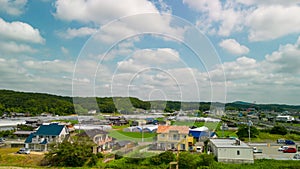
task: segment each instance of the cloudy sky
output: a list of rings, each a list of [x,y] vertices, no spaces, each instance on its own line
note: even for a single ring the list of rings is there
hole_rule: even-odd
[[[42,0],[38,1],[18,0],[0,0],[0,88],[72,96],[133,96],[148,100],[214,101],[229,102],[240,100],[249,102],[264,103],[300,104],[300,32],[300,0],[165,0],[108,0]]]

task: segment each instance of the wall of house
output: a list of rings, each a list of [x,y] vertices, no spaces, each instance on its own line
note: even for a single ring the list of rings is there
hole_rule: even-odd
[[[217,151],[215,155],[216,155],[219,162],[224,162],[241,163],[252,163],[254,162],[253,157],[253,150],[250,148],[231,147],[230,147],[228,148],[217,148]]]

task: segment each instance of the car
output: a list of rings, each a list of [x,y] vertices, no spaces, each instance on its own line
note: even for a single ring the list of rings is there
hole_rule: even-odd
[[[5,141],[5,139],[1,137],[0,139],[0,143],[4,143]]]
[[[293,147],[290,147],[282,151],[285,153],[296,153],[297,151],[297,149]]]
[[[278,151],[282,151],[288,148],[288,146],[282,146],[278,148]]]
[[[277,144],[285,144],[285,139],[277,139]]]
[[[296,154],[293,156],[293,160],[300,160],[300,154]]]
[[[16,153],[21,154],[30,154],[30,149],[24,148],[20,148],[18,152]]]
[[[288,145],[295,145],[295,142],[291,140],[285,140],[285,144]]]
[[[257,149],[257,147],[253,147],[253,153],[262,153],[262,149]]]

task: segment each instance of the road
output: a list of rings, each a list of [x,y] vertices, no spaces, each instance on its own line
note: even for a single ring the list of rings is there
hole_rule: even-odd
[[[251,147],[257,147],[258,149],[262,149],[262,152],[264,153],[260,153],[254,154],[254,158],[257,159],[268,159],[285,160],[291,160],[296,153],[283,153],[282,151],[278,151],[278,148],[283,145],[277,144],[266,144],[268,143],[261,144],[257,144],[253,143],[252,142]],[[293,147],[295,147],[294,145]]]

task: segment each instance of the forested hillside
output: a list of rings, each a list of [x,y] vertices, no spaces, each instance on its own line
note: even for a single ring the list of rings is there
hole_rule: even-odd
[[[75,113],[75,107],[77,113],[86,113],[90,110],[97,110],[106,113],[113,113],[115,112],[128,113],[132,112],[136,108],[147,110],[153,109],[162,110],[168,112],[172,112],[180,110],[197,110],[204,111],[209,110],[211,105],[210,102],[190,102],[168,101],[143,101],[137,98],[130,97],[129,99],[120,97],[88,98],[81,98],[77,97],[75,98],[76,102],[73,103],[73,98],[53,95],[49,94],[35,93],[19,92],[8,90],[0,90],[0,117],[5,112],[28,113],[32,116],[34,115],[38,115],[45,112],[57,115],[67,115]],[[225,104],[227,110],[246,110],[249,108],[254,108],[263,111],[267,110],[271,111],[273,110],[279,112],[285,111],[300,112],[300,106],[272,104],[254,104],[243,102],[234,102]],[[222,103],[217,103],[222,105]]]

